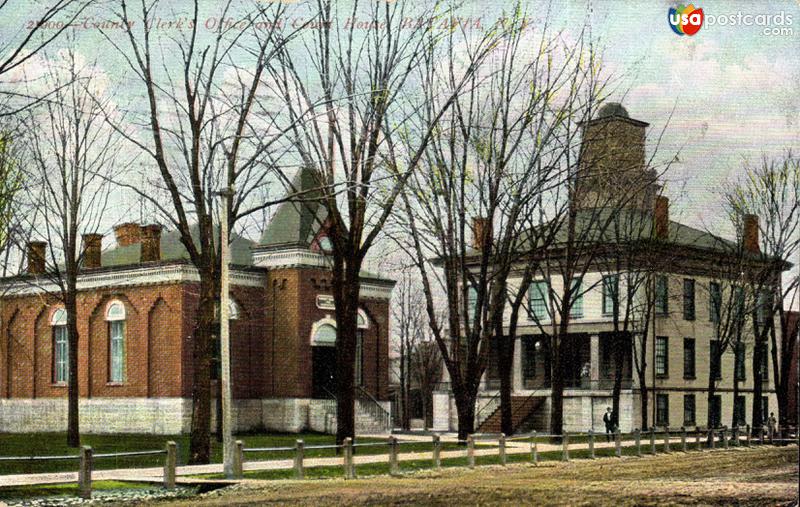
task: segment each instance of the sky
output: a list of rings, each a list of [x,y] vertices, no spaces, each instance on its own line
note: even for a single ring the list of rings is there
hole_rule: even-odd
[[[727,235],[720,206],[722,190],[742,176],[746,163],[757,163],[762,155],[777,157],[789,149],[800,152],[800,0],[751,2],[727,1],[704,1],[693,4],[705,14],[704,24],[694,36],[678,36],[668,24],[668,10],[678,4],[664,1],[620,2],[596,1],[550,2],[527,1],[523,4],[535,27],[549,17],[552,27],[571,35],[587,23],[603,51],[604,72],[612,77],[613,91],[609,99],[622,102],[632,117],[649,123],[647,152],[652,156],[663,133],[655,158],[656,162],[676,161],[664,176],[673,218],[700,228],[717,230]],[[75,48],[105,71],[119,101],[139,102],[142,95],[123,60],[106,43],[93,24],[111,18],[100,1],[80,19],[88,22],[76,31]],[[3,8],[0,24],[0,40],[10,40],[21,35],[36,9],[24,0],[13,0]],[[468,24],[490,26],[512,3],[465,0],[458,9],[458,16]],[[749,15],[758,23],[769,16],[769,26],[732,24],[718,21]],[[200,0],[205,14],[211,16],[217,9],[217,1]],[[184,3],[177,0],[165,3],[178,20]],[[788,33],[764,34],[774,28],[785,28]]]

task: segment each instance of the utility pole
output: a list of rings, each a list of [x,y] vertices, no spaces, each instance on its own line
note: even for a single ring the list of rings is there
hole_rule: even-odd
[[[232,399],[229,321],[230,316],[229,275],[230,254],[229,243],[229,227],[228,210],[235,189],[231,186],[224,190],[216,193],[222,197],[220,233],[221,278],[220,313],[220,349],[221,374],[220,376],[221,388],[223,451],[223,469],[227,478],[233,478],[234,472],[234,445],[232,431]]]

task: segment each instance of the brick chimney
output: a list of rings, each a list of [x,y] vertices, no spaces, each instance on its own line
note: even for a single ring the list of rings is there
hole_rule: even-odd
[[[662,196],[657,196],[655,201],[654,216],[654,231],[656,239],[668,240],[669,228],[669,198]]]
[[[83,246],[83,253],[82,264],[83,268],[88,269],[97,268],[101,267],[101,248],[103,236],[102,234],[85,234],[82,236]]]
[[[760,253],[759,238],[759,219],[757,215],[745,214],[742,218],[742,226],[743,228],[741,238],[742,236],[743,246],[745,251],[753,253]]]
[[[473,217],[473,248],[480,250],[482,249],[487,236],[491,234],[491,224],[489,219],[480,217]]]
[[[27,256],[28,262],[27,273],[36,275],[45,273],[45,254],[47,246],[47,242],[36,241],[32,241],[27,243]]]
[[[141,251],[140,262],[156,262],[161,260],[161,236],[162,226],[157,224],[152,224],[141,227]]]
[[[118,246],[123,247],[137,244],[141,242],[142,229],[140,225],[136,223],[124,223],[114,227],[115,236]]]

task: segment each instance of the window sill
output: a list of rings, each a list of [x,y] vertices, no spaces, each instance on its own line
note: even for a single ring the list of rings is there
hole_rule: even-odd
[[[127,384],[126,382],[108,382],[107,381],[106,386],[111,387],[116,387],[128,385]]]
[[[685,380],[696,380],[696,376],[694,375],[690,376],[686,376],[686,375],[682,378]]]
[[[669,379],[669,375],[667,374],[658,374],[657,373],[656,378],[660,380]]]
[[[65,388],[69,386],[68,385],[66,382],[58,382],[54,383],[51,383],[50,386],[53,387]]]

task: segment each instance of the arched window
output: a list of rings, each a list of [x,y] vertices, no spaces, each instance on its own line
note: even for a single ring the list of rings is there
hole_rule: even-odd
[[[334,346],[336,342],[336,329],[333,324],[325,323],[316,327],[315,331],[312,336],[312,345],[317,346]]]
[[[64,384],[68,381],[69,371],[67,326],[67,314],[65,308],[58,308],[52,313],[50,323],[52,328],[53,346],[52,363],[53,383],[58,384]]]
[[[229,298],[229,320],[238,320],[240,317],[241,309],[237,302],[233,298]]]
[[[357,325],[358,329],[365,329],[369,328],[369,319],[365,311],[359,308],[358,311],[357,321]]]
[[[106,308],[106,320],[108,323],[108,329],[109,343],[108,347],[109,359],[109,382],[120,383],[125,381],[126,366],[125,339],[125,327],[126,311],[124,305],[121,301],[111,301]]]

